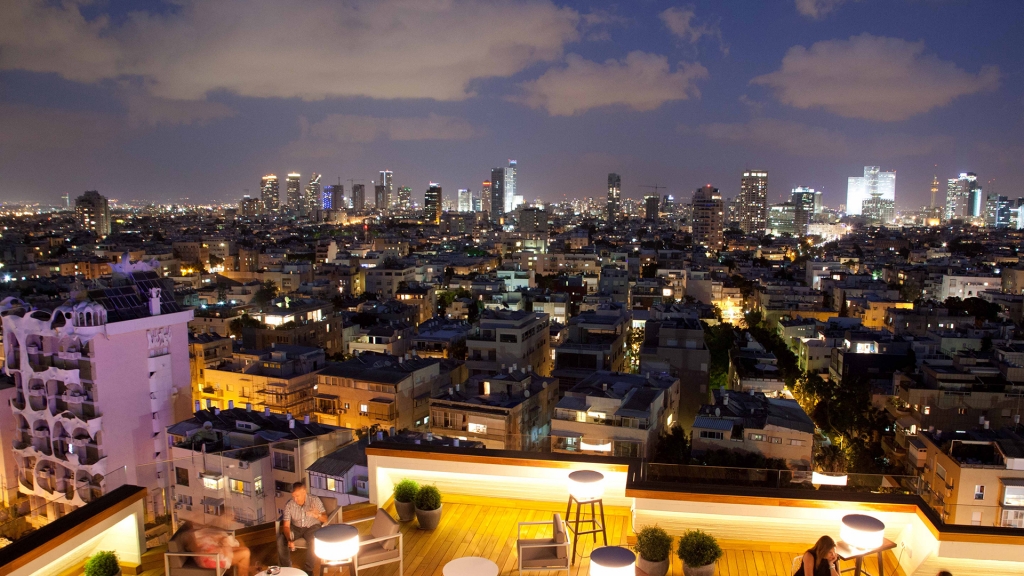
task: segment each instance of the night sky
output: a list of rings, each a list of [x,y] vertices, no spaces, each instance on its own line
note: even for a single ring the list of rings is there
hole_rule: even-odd
[[[491,168],[517,158],[520,190],[527,200],[603,196],[608,172],[620,172],[625,196],[641,197],[656,183],[687,202],[695,189],[709,182],[733,197],[744,168],[768,169],[770,200],[781,201],[797,184],[823,189],[825,203],[835,207],[845,199],[846,179],[870,164],[897,171],[897,206],[905,210],[927,203],[931,180],[974,170],[990,192],[1024,197],[1024,2],[1012,0],[745,0],[685,3],[638,0],[603,2],[408,0],[327,1],[237,0],[156,2],[3,0],[0,4],[0,200],[56,203],[61,195],[95,189],[115,199],[235,201],[247,190],[255,196],[264,173],[321,172],[325,184],[362,178],[368,185],[382,168],[395,171],[395,186],[411,185],[419,202],[430,180],[442,183],[447,197],[463,186],[478,190]]]

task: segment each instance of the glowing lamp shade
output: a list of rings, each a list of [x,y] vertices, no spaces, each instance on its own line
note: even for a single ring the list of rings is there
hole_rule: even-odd
[[[880,548],[883,544],[885,524],[874,517],[860,514],[851,514],[843,517],[840,538],[846,543],[852,547],[863,550],[870,550]]]
[[[579,502],[591,502],[602,498],[604,491],[604,476],[599,472],[588,470],[579,470],[569,474],[568,479],[569,493]]]
[[[344,524],[326,525],[315,532],[315,553],[325,564],[339,564],[349,562],[359,552],[359,538],[358,529],[350,525]]]
[[[590,576],[635,576],[636,555],[626,548],[615,546],[606,546],[593,549],[590,558]]]

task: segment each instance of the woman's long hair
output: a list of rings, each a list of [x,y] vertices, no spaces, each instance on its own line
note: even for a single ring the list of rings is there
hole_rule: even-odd
[[[812,548],[808,550],[815,558],[815,569],[821,563],[826,561],[828,555],[836,546],[835,542],[829,535],[825,535],[820,537]]]

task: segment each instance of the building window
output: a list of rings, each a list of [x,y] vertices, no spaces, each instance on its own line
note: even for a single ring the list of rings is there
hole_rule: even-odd
[[[360,415],[367,415],[368,411],[368,405],[366,404],[361,404],[359,405]]]
[[[514,334],[499,334],[499,342],[504,343],[518,343],[518,337]]]
[[[976,500],[984,500],[985,494],[985,485],[976,485],[975,489],[974,498]]]
[[[189,486],[189,473],[188,469],[180,467],[175,467],[176,480],[176,484],[183,486]]]
[[[930,406],[924,406],[923,410],[923,414],[925,415],[929,415],[930,413]]]
[[[967,409],[965,408],[959,408],[958,410],[958,414],[961,415],[966,415],[967,411]]]
[[[274,451],[273,454],[273,468],[279,470],[291,472],[295,472],[294,455],[282,452]]]
[[[747,438],[752,441],[765,441],[765,435],[761,434],[750,433]]]
[[[332,477],[326,477],[326,489],[329,491],[342,491],[338,489],[338,483],[336,479]]]
[[[775,444],[782,444],[782,438],[780,437],[770,437],[770,443]]]
[[[791,439],[790,441],[790,445],[793,446],[805,446],[807,441],[803,440]]]
[[[204,476],[202,477],[204,488],[211,490],[220,490],[222,487],[222,478],[218,477],[212,477]]]
[[[982,522],[982,512],[976,511],[972,513],[971,525],[980,526]]]
[[[936,462],[935,467],[935,475],[944,481],[946,480],[946,471],[944,467]]]
[[[257,477],[253,483],[255,494],[258,498],[259,497],[263,496],[263,483],[261,477]]]
[[[243,481],[229,478],[229,490],[233,493],[246,495],[247,496],[251,494],[251,488],[250,483]]]
[[[487,434],[487,426],[482,424],[468,423],[468,432],[480,434]]]
[[[704,439],[723,440],[723,433],[718,431],[711,431],[701,430],[699,434],[700,438]]]

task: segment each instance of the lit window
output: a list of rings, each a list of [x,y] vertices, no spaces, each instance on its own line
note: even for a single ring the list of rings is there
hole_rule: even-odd
[[[473,423],[468,423],[468,432],[472,433],[483,434],[487,434],[487,426],[485,425]]]
[[[928,415],[930,414],[930,406],[924,406],[923,410],[923,414]]]
[[[975,489],[974,500],[984,500],[985,494],[985,485],[976,485]]]
[[[222,488],[222,477],[216,477],[202,476],[204,488],[212,490],[218,490]]]

